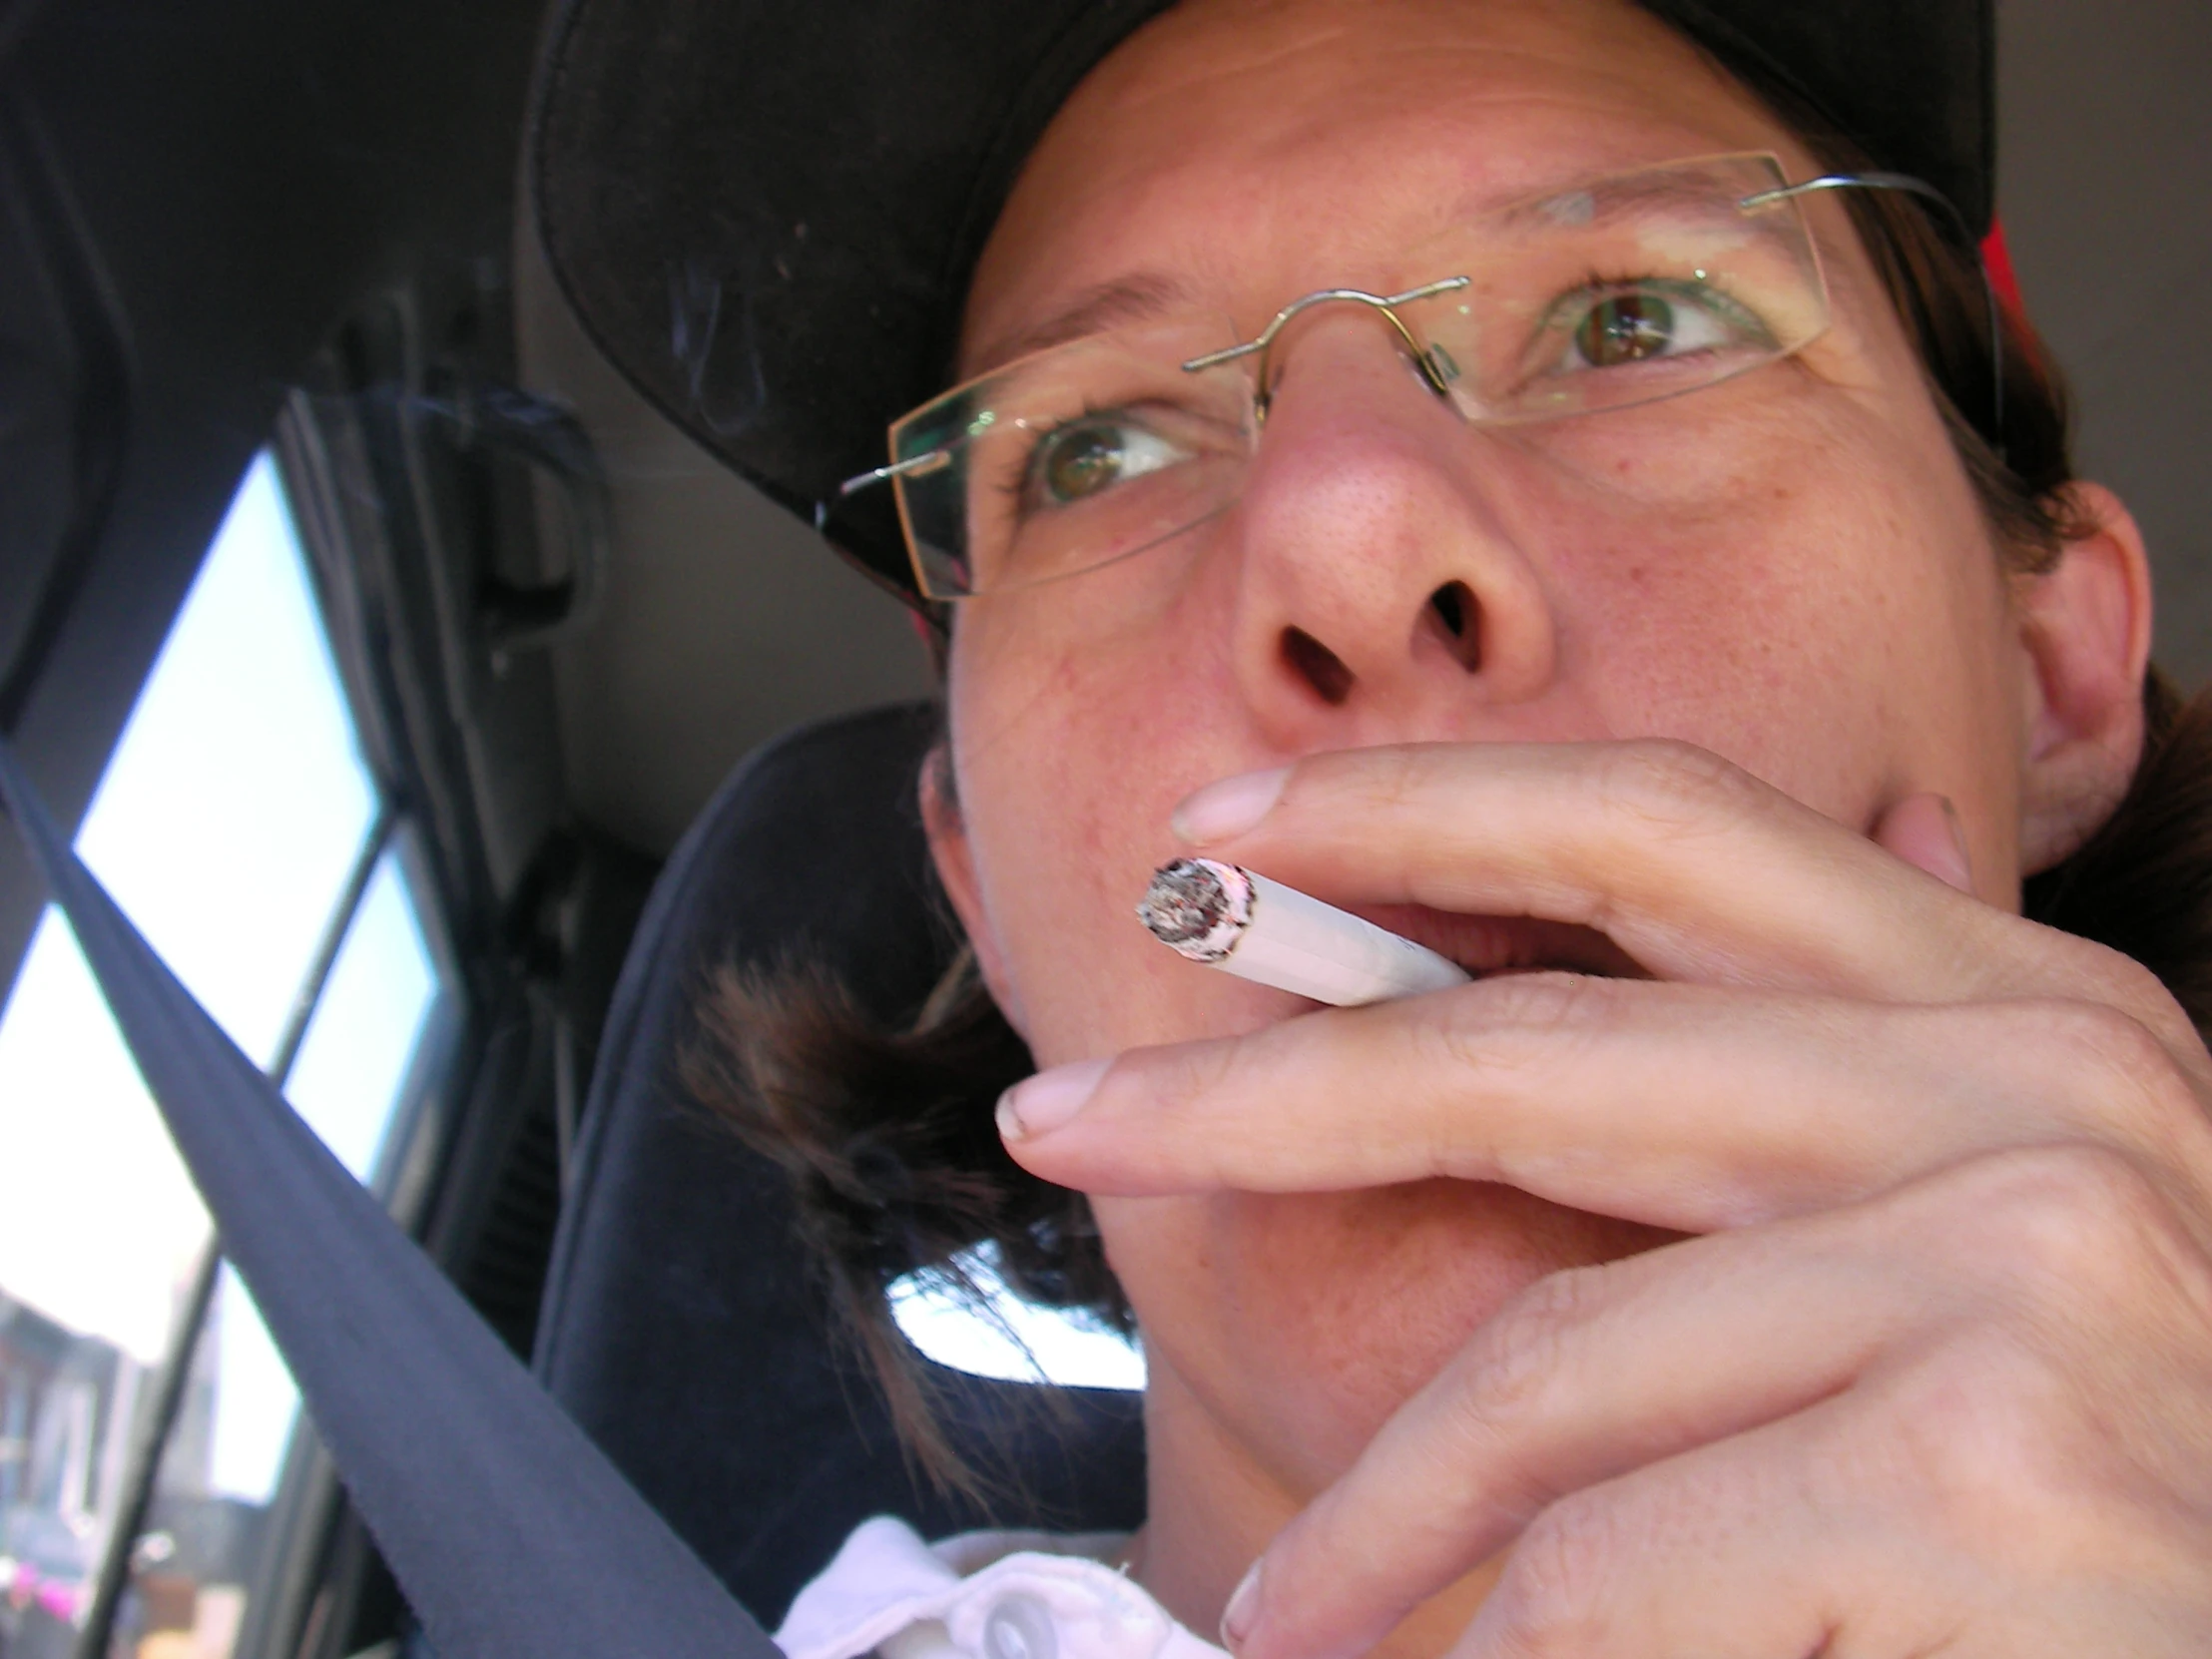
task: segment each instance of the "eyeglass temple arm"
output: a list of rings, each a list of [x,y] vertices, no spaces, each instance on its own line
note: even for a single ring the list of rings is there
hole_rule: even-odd
[[[899,477],[919,475],[938,470],[951,463],[950,451],[940,447],[856,475],[841,482],[838,489],[839,498],[847,497],[861,490]]]
[[[1999,459],[2004,460],[2004,366],[2000,308],[1996,289],[1971,229],[1954,203],[1936,187],[1912,175],[1880,171],[1828,175],[1746,197],[1738,205],[1747,211],[1814,193],[1850,189],[1870,189],[1910,194],[1934,206],[1964,247],[1972,252],[1983,292],[1986,326],[1991,356],[1991,437]]]

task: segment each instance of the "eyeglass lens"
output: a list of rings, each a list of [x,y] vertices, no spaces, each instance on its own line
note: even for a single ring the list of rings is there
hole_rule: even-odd
[[[1475,216],[1408,256],[1401,275],[1413,281],[1464,276],[1464,285],[1391,307],[1427,361],[1427,376],[1469,422],[1490,425],[1542,422],[1657,401],[1714,385],[1803,348],[1828,325],[1820,259],[1795,199],[1743,205],[1784,182],[1772,156],[1738,156],[1637,171]],[[1238,344],[1227,319],[1199,316],[1124,327],[1029,356],[945,394],[892,427],[893,460],[917,465],[894,479],[924,593],[950,599],[1045,583],[1138,553],[1204,521],[1237,499],[1261,430],[1259,374],[1276,378],[1302,324],[1295,319],[1263,347],[1195,372],[1184,365]]]

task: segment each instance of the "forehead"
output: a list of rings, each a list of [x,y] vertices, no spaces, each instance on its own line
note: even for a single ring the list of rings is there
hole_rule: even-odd
[[[1391,260],[1459,217],[1580,178],[1700,154],[1776,148],[1794,168],[1810,162],[1770,115],[1683,39],[1626,0],[1187,0],[1120,46],[1076,91],[1027,161],[969,288],[962,367],[1003,358],[1005,345],[1095,293],[1134,286],[1249,320],[1312,286],[1418,276],[1388,269]]]

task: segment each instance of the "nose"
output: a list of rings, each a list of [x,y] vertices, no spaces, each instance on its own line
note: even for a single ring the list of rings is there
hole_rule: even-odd
[[[1236,672],[1257,714],[1292,747],[1344,737],[1348,720],[1381,738],[1438,730],[1437,717],[1477,704],[1510,704],[1539,696],[1554,674],[1555,628],[1550,603],[1508,520],[1497,479],[1484,473],[1502,460],[1494,446],[1422,382],[1382,317],[1341,312],[1314,315],[1286,342],[1260,445],[1226,534],[1235,540]]]

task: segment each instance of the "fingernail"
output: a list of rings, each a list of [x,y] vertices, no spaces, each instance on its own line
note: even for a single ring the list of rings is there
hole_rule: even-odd
[[[1282,794],[1291,770],[1287,767],[1230,778],[1205,787],[1184,800],[1170,819],[1173,831],[1187,842],[1200,845],[1233,837],[1255,828],[1272,810]]]
[[[1003,1139],[1016,1142],[1050,1132],[1075,1116],[1088,1101],[1111,1063],[1110,1057],[1075,1063],[1040,1072],[1002,1094],[996,1109],[996,1121]]]
[[[1234,1651],[1242,1647],[1257,1622],[1260,1609],[1263,1558],[1250,1566],[1230,1598],[1221,1621],[1220,1632],[1222,1646]]]
[[[1972,893],[1973,888],[1970,857],[1962,819],[1950,799],[1939,795],[1936,799],[1949,833],[1949,839],[1955,862],[1954,869],[1934,871],[1962,892]]]

